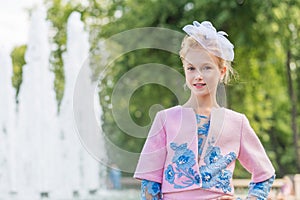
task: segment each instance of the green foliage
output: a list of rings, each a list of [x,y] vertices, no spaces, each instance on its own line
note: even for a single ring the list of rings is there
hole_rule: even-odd
[[[296,27],[300,27],[300,0],[283,1],[273,0],[269,1],[251,0],[224,1],[220,0],[194,1],[180,0],[173,1],[161,0],[138,1],[134,0],[89,0],[86,5],[63,3],[59,0],[48,0],[48,19],[53,23],[53,41],[56,45],[52,52],[51,62],[56,76],[55,88],[56,88],[58,102],[62,99],[64,80],[62,54],[65,50],[66,36],[66,24],[68,16],[74,9],[82,13],[82,18],[85,22],[90,34],[90,43],[92,51],[91,60],[95,80],[101,71],[97,66],[103,58],[99,54],[99,41],[120,32],[139,27],[164,27],[180,31],[183,26],[195,20],[201,21],[206,20],[212,21],[218,30],[223,30],[229,34],[229,39],[235,44],[235,61],[233,65],[237,72],[239,78],[227,86],[228,107],[246,114],[252,126],[260,138],[277,170],[277,174],[281,176],[287,173],[294,173],[298,171],[295,165],[296,157],[294,152],[293,133],[291,129],[291,110],[286,73],[287,51],[292,53],[290,65],[292,70],[292,76],[295,94],[300,99],[300,56],[299,32]],[[171,66],[182,73],[178,56],[165,52],[152,49],[144,49],[128,53],[111,62],[100,83],[100,96],[103,113],[103,128],[108,138],[119,147],[132,152],[140,152],[145,139],[138,139],[128,135],[119,129],[112,114],[111,96],[118,81],[126,72],[141,64],[154,62]],[[130,103],[127,108],[135,123],[141,126],[149,126],[153,117],[149,110],[153,104],[159,104],[168,107],[178,104],[176,97],[166,88],[156,85],[147,85],[137,89],[130,99]],[[236,176],[241,178],[250,176],[237,164]],[[121,98],[118,106],[124,107]],[[296,118],[300,122],[299,111]],[[300,101],[296,101],[300,107]]]
[[[103,117],[104,122],[103,127],[105,133],[110,140],[120,148],[133,152],[139,152],[144,142],[144,139],[136,138],[131,136],[119,129],[118,125],[116,124],[115,119],[112,115],[111,105],[111,98],[114,87],[116,83],[126,72],[135,67],[146,63],[150,63],[154,61],[159,61],[156,63],[164,64],[168,66],[178,66],[178,56],[166,52],[155,50],[144,49],[142,50],[131,52],[114,61],[114,63],[110,66],[105,78],[102,81],[101,85],[112,86],[107,89],[100,92],[100,95],[102,107],[105,114]],[[149,126],[151,123],[154,116],[153,113],[149,112],[152,105],[159,104],[167,108],[178,104],[176,97],[166,88],[162,86],[153,84],[148,84],[137,89],[132,95],[129,103],[129,107],[125,104],[121,103],[125,101],[122,97],[118,100],[119,104],[114,106],[122,107],[125,112],[129,111],[134,122],[140,126]],[[136,59],[141,57],[145,59]]]
[[[49,20],[52,26],[51,31],[52,35],[51,38],[54,45],[52,46],[50,58],[51,67],[55,75],[54,87],[56,92],[56,97],[58,104],[58,108],[59,108],[64,92],[64,78],[63,59],[62,55],[66,50],[66,39],[67,41],[66,31],[67,21],[69,16],[78,6],[73,4],[70,2],[66,2],[59,0],[46,0],[46,4],[48,8],[47,13],[47,20]]]
[[[27,47],[26,45],[22,45],[14,48],[10,55],[12,60],[13,69],[12,84],[13,86],[16,90],[16,98],[17,100],[18,96],[20,90],[20,86],[22,82],[22,77],[23,67],[26,63],[25,58],[25,54]]]

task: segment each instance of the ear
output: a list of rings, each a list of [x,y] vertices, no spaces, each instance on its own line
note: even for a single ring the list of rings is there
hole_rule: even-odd
[[[223,79],[226,73],[227,69],[227,68],[224,64],[220,70],[221,74],[220,76],[220,80],[224,80]]]

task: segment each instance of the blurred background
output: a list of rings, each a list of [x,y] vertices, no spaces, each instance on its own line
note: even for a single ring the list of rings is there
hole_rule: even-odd
[[[80,143],[75,131],[72,112],[72,94],[78,73],[85,60],[89,57],[91,63],[98,63],[107,53],[100,48],[99,42],[115,34],[135,28],[150,27],[161,27],[182,32],[181,28],[195,20],[199,21],[210,20],[220,30],[227,32],[230,40],[235,46],[235,59],[233,66],[237,73],[226,87],[227,99],[227,107],[246,114],[252,126],[261,140],[276,170],[277,177],[280,181],[275,196],[284,193],[295,199],[300,186],[295,186],[300,169],[300,44],[300,0],[228,0],[159,0],[142,1],[138,0],[56,0],[8,1],[1,0],[0,19],[0,143],[0,199],[72,199],[76,198],[117,199],[127,194],[128,199],[139,199],[138,183],[131,179],[132,173],[118,172],[118,167],[113,164],[107,166],[93,158]],[[137,138],[124,133],[117,125],[112,113],[111,95],[118,80],[127,72],[136,66],[154,62],[170,66],[183,74],[179,55],[157,49],[141,49],[124,54],[109,64],[109,69],[99,83],[102,87],[98,92],[99,108],[97,114],[101,123],[101,131],[110,141],[123,150],[139,153],[146,138]],[[147,84],[137,89],[131,97],[128,110],[135,123],[140,126],[150,126],[152,117],[148,113],[152,105],[159,104],[166,108],[179,104],[178,99],[168,88],[155,84]],[[238,164],[234,175],[235,179],[249,179],[250,175]],[[102,70],[95,64],[90,67],[91,81],[96,81]],[[114,183],[112,176],[120,176],[120,185]],[[292,185],[288,192],[284,192],[285,183]],[[103,150],[110,158],[110,151],[106,152],[104,143]],[[120,100],[120,105],[112,106],[124,106]]]

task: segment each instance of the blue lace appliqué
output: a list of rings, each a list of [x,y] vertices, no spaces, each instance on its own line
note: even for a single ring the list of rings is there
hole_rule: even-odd
[[[175,142],[170,144],[171,149],[175,151],[175,154],[172,160],[173,165],[169,164],[167,168],[164,172],[165,176],[165,178],[169,183],[174,185],[174,188],[184,188],[189,187],[195,184],[199,184],[200,182],[200,177],[197,173],[192,167],[196,164],[195,158],[195,154],[190,150],[187,147],[187,143],[182,144],[178,146]],[[179,180],[184,177],[185,179],[182,181],[180,181],[180,184],[174,182],[175,178]]]
[[[232,172],[226,169],[229,164],[234,160],[236,159],[236,155],[234,152],[230,152],[230,153],[224,156],[221,155],[221,152],[219,147],[215,147],[211,145],[207,149],[204,161],[206,165],[204,165],[199,168],[201,176],[202,184],[202,188],[208,189],[214,187],[220,189],[225,193],[230,192],[233,190],[230,186],[230,181],[232,177]]]
[[[207,121],[209,122],[203,124],[203,125],[198,127],[198,135],[202,135],[206,136],[208,135],[208,131],[210,126],[210,121]],[[207,119],[207,117],[202,115],[196,114],[197,124],[200,124],[202,118],[205,119]]]
[[[152,199],[150,200],[161,200],[161,184],[156,182],[146,180],[142,180],[141,185],[141,198],[142,200],[146,200],[146,193],[149,193],[152,197]]]
[[[205,124],[204,122],[201,126],[200,124],[202,119],[208,119],[208,117],[202,115],[196,114],[196,116],[198,127],[198,155],[201,156],[202,154],[203,148],[206,138],[208,135],[210,125],[210,121],[208,120]]]
[[[203,147],[202,149],[203,144],[202,146],[203,142],[203,138],[199,138],[198,141],[198,154],[201,155],[202,155]]]
[[[256,200],[262,200],[267,199],[268,195],[270,191],[270,189],[275,179],[275,175],[269,179],[265,181],[257,183],[251,182],[249,185],[249,196],[254,196],[258,199]]]

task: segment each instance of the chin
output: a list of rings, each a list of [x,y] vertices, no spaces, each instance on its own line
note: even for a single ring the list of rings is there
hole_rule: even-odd
[[[207,91],[200,91],[202,92],[196,91],[192,91],[192,92],[194,96],[203,98],[204,97],[209,97],[212,95]]]

